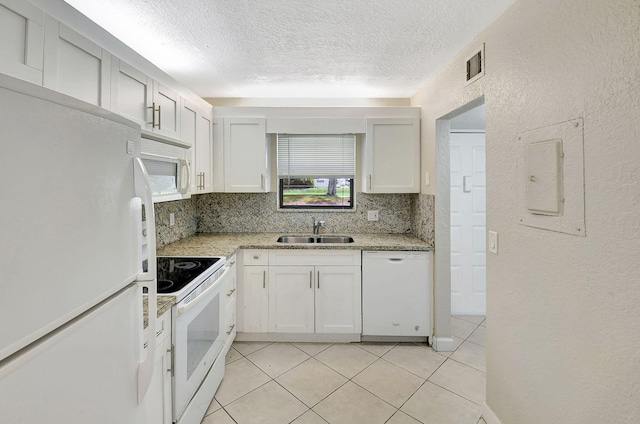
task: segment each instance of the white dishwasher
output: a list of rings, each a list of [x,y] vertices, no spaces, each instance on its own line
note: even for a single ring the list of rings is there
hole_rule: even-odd
[[[432,252],[400,251],[362,251],[362,292],[363,340],[376,341],[423,341],[432,335]]]

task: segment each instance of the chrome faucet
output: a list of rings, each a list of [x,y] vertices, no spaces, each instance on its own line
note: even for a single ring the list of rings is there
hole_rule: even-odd
[[[317,220],[316,218],[312,218],[313,220],[313,233],[314,235],[318,235],[320,226],[321,227],[325,227],[325,221],[323,220]]]

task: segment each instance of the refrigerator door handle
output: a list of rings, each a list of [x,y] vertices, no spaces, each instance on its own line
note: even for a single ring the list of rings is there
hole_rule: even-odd
[[[134,158],[134,176],[136,196],[140,197],[145,208],[148,246],[148,261],[147,272],[139,272],[137,282],[140,288],[146,287],[148,295],[148,323],[147,332],[149,340],[145,355],[145,349],[141,349],[137,372],[138,388],[138,403],[142,402],[150,385],[153,374],[153,367],[155,360],[155,334],[157,315],[157,276],[155,218],[151,187],[146,169],[140,158]],[[140,345],[145,342],[143,336]]]

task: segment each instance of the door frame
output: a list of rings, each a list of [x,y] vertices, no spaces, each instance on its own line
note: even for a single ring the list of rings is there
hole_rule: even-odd
[[[436,185],[435,208],[435,235],[434,266],[434,304],[435,308],[434,325],[434,350],[439,351],[452,351],[455,346],[451,329],[451,268],[450,253],[451,249],[450,236],[450,144],[449,137],[452,119],[485,103],[485,96],[481,95],[462,106],[436,119]]]

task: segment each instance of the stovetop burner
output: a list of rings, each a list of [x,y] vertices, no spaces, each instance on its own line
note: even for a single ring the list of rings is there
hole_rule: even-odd
[[[217,257],[185,258],[187,257],[157,257],[157,279],[158,283],[157,290],[158,294],[169,294],[178,292],[194,280],[221,259]]]

